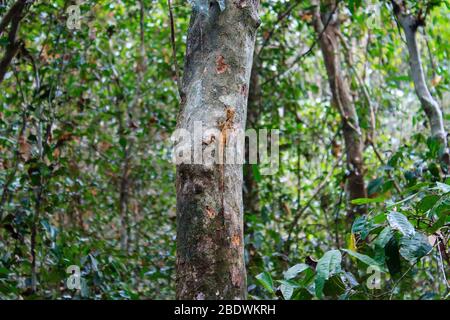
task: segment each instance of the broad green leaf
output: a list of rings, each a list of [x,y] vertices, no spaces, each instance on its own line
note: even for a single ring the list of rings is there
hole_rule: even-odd
[[[294,278],[300,273],[309,268],[310,267],[306,264],[302,264],[297,264],[290,268],[284,272],[284,278],[287,280]]]
[[[381,197],[371,198],[360,198],[352,200],[351,203],[356,205],[360,205],[372,203],[380,203],[385,201],[387,199],[383,196],[379,196]]]
[[[342,256],[340,250],[330,250],[324,254],[322,258],[318,262],[316,267],[315,290],[316,296],[321,299],[323,295],[323,290],[326,279],[327,280],[332,276],[341,272],[341,266]]]
[[[294,291],[294,288],[292,286],[283,284],[280,287],[280,289],[285,300],[290,300]]]
[[[359,234],[361,235],[361,239],[364,240],[368,235],[376,226],[369,219],[369,222],[365,216],[356,218],[352,226],[352,230],[351,230],[353,234]]]
[[[347,253],[351,256],[355,258],[369,266],[375,266],[380,267],[383,271],[384,267],[379,262],[368,256],[363,254],[358,253],[351,250],[345,249],[340,249],[343,251]]]
[[[427,195],[418,203],[416,207],[418,211],[423,212],[425,212],[432,208],[435,204],[440,198],[440,196],[436,195]]]
[[[271,275],[267,272],[262,272],[256,276],[256,278],[266,290],[273,294],[274,293],[273,286],[273,281]]]
[[[450,194],[445,194],[436,202],[430,212],[430,218],[432,218],[435,214],[439,217],[445,216],[450,214]]]
[[[436,182],[437,188],[441,190],[441,191],[445,193],[449,193],[450,191],[450,185],[438,182]]]
[[[387,217],[387,214],[386,213],[382,213],[382,214],[377,215],[372,218],[372,222],[375,224],[380,224],[385,222]]]
[[[294,290],[295,289],[301,287],[293,281],[280,280],[276,282],[278,282],[282,285],[280,285],[280,290],[285,300],[290,300],[293,294]]]
[[[363,217],[357,217],[354,222],[352,226],[352,233],[356,234],[357,233],[361,233],[362,231],[366,229],[367,220],[365,216],[361,216]]]
[[[390,225],[392,229],[400,231],[404,236],[412,236],[415,234],[415,230],[413,226],[404,215],[400,213],[395,211],[391,211],[388,215],[387,218]]]
[[[450,215],[446,214],[448,215],[442,215],[427,231],[430,233],[434,233],[442,227],[444,226],[450,216]]]
[[[412,263],[426,255],[432,250],[432,246],[430,245],[426,236],[422,234],[417,232],[414,236],[410,237],[403,237],[400,241],[400,248],[399,252],[404,258]]]
[[[384,248],[391,238],[392,238],[393,234],[393,233],[390,227],[385,227],[380,233],[376,239],[374,243],[376,247],[383,248]]]
[[[380,191],[382,186],[383,186],[384,180],[384,179],[382,176],[381,178],[377,178],[373,180],[370,181],[367,187],[368,196],[376,193]]]

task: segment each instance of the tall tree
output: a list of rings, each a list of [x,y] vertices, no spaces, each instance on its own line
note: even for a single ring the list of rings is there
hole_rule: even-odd
[[[424,16],[421,10],[416,14],[412,13],[407,7],[405,1],[392,0],[393,10],[399,24],[404,32],[409,55],[409,61],[411,73],[416,93],[419,99],[423,109],[429,121],[431,132],[431,136],[438,141],[443,151],[441,154],[443,162],[450,165],[450,159],[447,142],[447,132],[445,131],[442,111],[438,103],[431,94],[426,82],[417,41],[417,31],[420,26],[424,26],[426,13]]]
[[[347,186],[348,200],[367,197],[364,179],[363,139],[355,106],[350,90],[349,86],[342,68],[339,40],[340,29],[338,16],[339,8],[338,9],[339,2],[334,0],[324,0],[320,1],[315,1],[314,21],[314,25],[324,60],[332,95],[332,103],[337,109],[341,116],[347,163]],[[348,216],[350,221],[356,213],[361,214],[365,213],[366,209],[364,206],[354,206],[350,204],[350,208]]]
[[[190,164],[186,163],[177,165],[177,260],[176,264],[177,280],[176,296],[181,299],[244,299],[246,295],[246,279],[243,241],[242,164],[226,164],[226,158],[223,164]],[[256,31],[260,23],[257,11],[260,3],[256,0],[224,1],[212,2],[200,0],[193,2],[194,7],[188,32],[183,81],[180,89],[182,101],[177,127],[194,133],[194,122],[201,122],[204,128],[214,128],[222,132],[245,129],[248,92],[252,65]],[[226,134],[218,141],[222,148],[228,145]],[[193,144],[211,143],[215,138],[209,137],[207,141],[196,141],[194,136]]]

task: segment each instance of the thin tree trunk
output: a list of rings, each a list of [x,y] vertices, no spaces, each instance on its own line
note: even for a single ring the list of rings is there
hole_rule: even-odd
[[[339,39],[339,25],[337,4],[335,0],[326,0],[322,2],[322,10],[320,10],[319,1],[316,1],[317,6],[315,12],[314,23],[324,60],[332,95],[332,103],[338,110],[341,116],[343,128],[343,133],[345,144],[347,163],[347,193],[349,202],[354,199],[367,197],[364,179],[363,139],[355,107],[348,83],[342,70],[340,54]],[[348,220],[353,220],[355,214],[363,214],[367,211],[365,206],[356,206],[349,204]]]
[[[177,259],[176,263],[177,283],[176,294],[178,299],[246,299],[246,276],[244,260],[242,187],[243,183],[242,164],[177,164]],[[251,73],[256,30],[260,23],[257,12],[258,1],[254,0],[225,1],[225,10],[221,11],[217,2],[210,2],[208,15],[194,8],[188,33],[184,72],[181,109],[177,127],[194,133],[194,122],[201,121],[204,129],[211,129],[235,131],[245,129],[249,81]],[[194,144],[204,145],[207,141],[200,137]],[[218,142],[224,147],[227,142],[226,138]]]
[[[7,39],[8,39],[8,43],[3,57],[0,61],[0,84],[4,79],[4,77],[7,71],[9,66],[13,59],[20,50],[22,44],[17,38],[18,33],[19,29],[19,25],[24,15],[23,13],[27,5],[27,0],[17,0],[11,7],[2,18],[0,22],[0,36],[7,28],[10,24],[10,28]]]
[[[450,161],[447,142],[447,135],[444,126],[442,111],[437,101],[432,96],[426,83],[420,53],[418,47],[416,34],[419,26],[425,24],[421,17],[416,17],[411,14],[407,13],[407,9],[404,2],[392,1],[394,9],[394,13],[401,27],[404,31],[409,55],[409,61],[411,73],[415,88],[416,93],[421,103],[423,109],[429,121],[431,132],[431,136],[436,139],[441,144],[443,151],[441,155],[444,162],[448,165]]]

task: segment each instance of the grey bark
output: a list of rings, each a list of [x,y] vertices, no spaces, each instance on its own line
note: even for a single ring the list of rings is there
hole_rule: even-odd
[[[447,134],[444,127],[443,116],[442,111],[437,100],[434,99],[430,92],[426,82],[420,54],[417,41],[417,28],[424,23],[421,18],[407,12],[407,9],[403,1],[392,1],[395,15],[400,25],[404,32],[409,55],[409,61],[411,73],[416,93],[420,101],[422,107],[428,119],[431,131],[431,136],[439,142],[443,148],[443,152],[442,156],[445,163],[448,165],[450,161],[447,142]]]
[[[347,166],[347,192],[349,201],[354,199],[367,197],[367,194],[364,181],[364,175],[365,171],[363,153],[363,140],[358,117],[348,83],[342,70],[340,54],[339,37],[339,27],[337,3],[333,0],[326,0],[322,2],[322,11],[320,8],[320,1],[315,1],[316,7],[314,18],[314,23],[323,57],[332,94],[332,103],[338,110],[341,116],[345,143]],[[348,219],[352,220],[355,214],[363,214],[367,211],[365,206],[355,206],[349,205]]]
[[[242,165],[232,164],[178,164],[176,184],[177,192],[177,251],[176,272],[177,276],[176,293],[178,299],[246,299],[246,275],[244,262],[242,186],[243,182]],[[207,15],[194,10],[191,19],[188,35],[182,89],[182,101],[177,127],[193,133],[195,121],[201,121],[205,129],[213,128],[222,131],[226,128],[232,131],[245,128],[249,82],[251,73],[256,31],[260,23],[257,12],[258,0],[225,1],[225,10],[221,11],[217,2],[211,1]],[[204,146],[214,140],[213,136],[193,142]],[[226,139],[221,142],[226,145]]]

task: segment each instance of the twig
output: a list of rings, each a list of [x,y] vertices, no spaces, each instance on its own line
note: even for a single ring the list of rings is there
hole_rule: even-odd
[[[179,67],[177,60],[176,51],[177,53],[176,45],[176,41],[175,30],[173,13],[172,9],[171,0],[167,0],[168,2],[169,14],[170,20],[171,38],[172,54],[173,62],[175,70],[175,74],[178,91],[180,99],[183,100],[184,96],[184,93],[183,93],[181,81]]]
[[[289,228],[288,235],[288,237],[286,241],[286,248],[289,248],[293,231],[299,220],[302,216],[304,212],[308,209],[312,202],[327,184],[334,171],[336,168],[340,163],[343,157],[343,153],[333,165],[326,177],[324,177],[320,184],[317,187],[314,191],[312,195],[307,202],[297,213]]]

